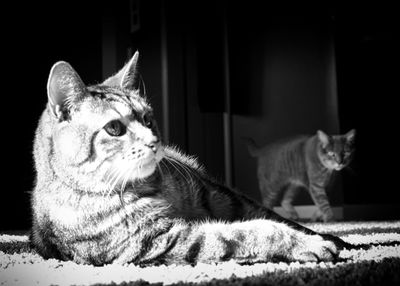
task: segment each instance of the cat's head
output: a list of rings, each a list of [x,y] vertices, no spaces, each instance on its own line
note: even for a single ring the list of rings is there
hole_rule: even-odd
[[[38,134],[48,134],[52,142],[49,147],[53,150],[48,152],[50,165],[57,177],[65,180],[76,187],[97,190],[110,190],[124,188],[125,184],[146,178],[153,174],[164,154],[157,125],[153,116],[153,110],[138,87],[141,79],[137,72],[138,51],[130,61],[116,74],[107,79],[101,84],[90,86],[85,85],[75,70],[67,62],[57,62],[51,69],[47,85],[48,97],[48,104],[45,112],[47,120],[42,120],[41,130]],[[47,127],[42,125],[50,122]]]
[[[319,156],[323,165],[329,169],[334,170],[340,170],[347,166],[351,162],[354,152],[355,130],[353,129],[347,133],[343,135],[329,135],[320,130],[317,131],[317,138],[319,141]]]

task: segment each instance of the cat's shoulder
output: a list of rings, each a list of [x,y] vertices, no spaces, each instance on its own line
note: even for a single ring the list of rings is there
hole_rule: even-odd
[[[204,169],[203,165],[199,163],[197,157],[190,155],[186,154],[176,146],[172,145],[166,145],[168,146],[164,146],[164,153],[166,158],[178,161],[192,168],[202,172]]]

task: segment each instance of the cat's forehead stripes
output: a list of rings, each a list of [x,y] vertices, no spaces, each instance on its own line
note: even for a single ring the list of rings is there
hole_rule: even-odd
[[[137,113],[143,113],[149,110],[150,106],[144,98],[140,96],[138,92],[134,91],[127,91],[116,88],[105,86],[93,86],[88,88],[89,91],[92,97],[99,98],[103,101],[108,102],[118,102],[123,104],[131,110]]]

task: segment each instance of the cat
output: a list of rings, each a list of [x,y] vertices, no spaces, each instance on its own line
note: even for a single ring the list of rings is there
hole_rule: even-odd
[[[299,217],[293,205],[293,201],[300,188],[307,189],[311,197],[317,208],[311,219],[313,221],[322,221],[326,222],[335,220],[326,191],[334,173],[346,167],[352,160],[354,152],[354,144],[356,131],[353,129],[347,133],[342,135],[335,135],[331,136],[319,130],[312,136],[298,136],[294,138],[285,139],[259,148],[251,138],[246,139],[249,152],[252,156],[257,158],[258,164],[257,171],[260,190],[263,200],[263,205],[271,209],[280,199],[283,208],[287,213],[290,219],[298,221]]]
[[[141,78],[137,70],[138,51],[120,71],[100,84],[86,86],[71,65],[65,62],[57,62],[51,69],[47,84],[48,102],[40,118],[34,140],[34,158],[36,170],[36,181],[31,199],[32,215],[31,241],[37,252],[46,258],[55,258],[84,264],[101,265],[110,263],[144,265],[214,263],[233,259],[237,262],[252,263],[277,259],[289,261],[330,261],[336,259],[341,248],[351,246],[338,237],[327,234],[319,234],[294,222],[283,218],[237,191],[229,188],[210,177],[195,158],[184,154],[176,148],[163,144],[151,106],[139,87]]]

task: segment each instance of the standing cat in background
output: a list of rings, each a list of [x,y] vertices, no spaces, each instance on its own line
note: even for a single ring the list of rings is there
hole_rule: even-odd
[[[338,249],[349,245],[337,237],[326,234],[319,234],[292,221],[286,220],[243,195],[221,184],[208,175],[195,159],[163,144],[149,103],[138,87],[139,76],[136,70],[138,55],[137,51],[132,59],[116,74],[100,84],[86,86],[72,67],[66,62],[57,62],[51,70],[47,86],[48,102],[39,122],[34,143],[34,156],[37,175],[31,202],[33,212],[31,241],[38,252],[46,258],[55,258],[96,265],[111,263],[132,263],[142,265],[165,263],[192,264],[199,262],[215,262],[233,259],[238,262],[253,262],[279,259],[305,261],[332,260],[337,257]]]
[[[313,221],[320,220],[325,222],[334,220],[334,216],[326,193],[326,189],[331,179],[333,172],[341,170],[349,164],[353,156],[354,148],[355,131],[354,129],[343,135],[336,135],[330,136],[322,131],[318,130],[314,136],[301,136],[294,138],[280,141],[258,148],[253,140],[247,139],[247,143],[250,154],[258,159],[258,174],[259,184],[264,206],[271,208],[276,204],[278,199],[282,196],[281,205],[289,215],[290,219],[296,220],[299,218],[297,213],[292,204],[296,194],[300,188],[306,188],[318,209],[313,216]]]

